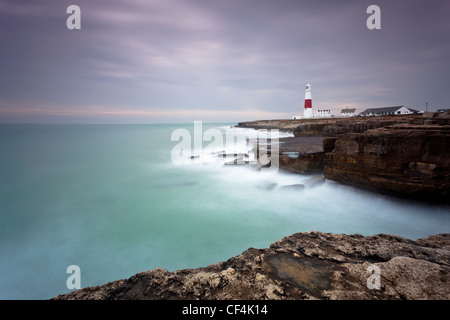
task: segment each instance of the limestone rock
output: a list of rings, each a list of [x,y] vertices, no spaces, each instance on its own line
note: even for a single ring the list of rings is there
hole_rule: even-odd
[[[364,237],[360,235],[331,234],[318,232],[295,233],[281,239],[265,249],[250,248],[241,254],[226,261],[198,269],[187,269],[170,272],[160,268],[136,274],[130,278],[107,283],[101,286],[85,288],[55,297],[56,300],[75,299],[216,299],[224,300],[233,299],[263,300],[314,299],[450,299],[450,234],[441,234],[414,241],[393,235],[382,234]],[[379,268],[379,288],[368,287],[369,268]]]
[[[408,123],[413,119],[419,117],[416,115],[409,115],[407,116],[394,116],[372,117],[355,117],[343,119],[342,118],[334,119],[316,119],[312,121],[305,122],[298,126],[293,132],[294,136],[298,137],[303,136],[311,137],[315,136],[326,137],[337,137],[338,135],[350,133],[361,133],[370,129],[379,128],[397,124]]]
[[[345,134],[337,138],[333,152],[326,155],[324,174],[327,179],[363,188],[385,193],[430,201],[450,202],[450,147],[450,125],[417,125],[404,124],[369,130],[362,133]]]
[[[313,173],[319,173],[323,172],[324,168],[325,155],[324,152],[317,152],[313,153],[309,153],[299,154],[297,158],[293,158],[288,156],[280,155],[279,160],[279,167],[285,170],[296,173],[308,174]]]

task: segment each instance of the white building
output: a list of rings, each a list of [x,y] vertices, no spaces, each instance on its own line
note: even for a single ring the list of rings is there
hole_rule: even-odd
[[[356,115],[356,109],[354,108],[344,108],[346,109],[342,109],[340,115],[342,117],[352,117]]]
[[[326,118],[331,117],[331,110],[325,109],[321,109],[323,110],[318,110],[314,113],[313,117],[316,118]]]
[[[405,107],[406,106],[396,106],[392,107],[376,108],[367,109],[359,114],[362,116],[373,116],[392,115],[404,115],[409,114],[420,113],[417,110]]]

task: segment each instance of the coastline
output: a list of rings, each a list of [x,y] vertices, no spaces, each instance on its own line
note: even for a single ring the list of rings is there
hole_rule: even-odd
[[[239,123],[237,127],[288,130],[293,131],[294,137],[280,140],[279,156],[280,168],[294,173],[309,174],[323,173],[325,179],[382,194],[434,203],[450,203],[450,124],[450,112],[441,113],[428,113],[421,115],[339,118],[288,120],[263,120]]]

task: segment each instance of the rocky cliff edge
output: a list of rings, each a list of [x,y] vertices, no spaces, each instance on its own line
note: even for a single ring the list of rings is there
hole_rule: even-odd
[[[121,300],[128,299],[237,299],[258,300],[263,299],[278,300],[295,299],[299,300],[312,299],[353,300],[400,299],[415,300],[422,299],[445,300],[450,299],[450,234],[439,234],[415,241],[398,236],[383,234],[371,236],[335,234],[316,232],[309,232],[290,235],[270,245],[270,248],[262,249],[250,248],[241,254],[226,261],[198,269],[187,269],[171,272],[160,268],[139,273],[127,279],[119,280],[95,287],[89,287],[58,296],[53,299],[115,299]]]

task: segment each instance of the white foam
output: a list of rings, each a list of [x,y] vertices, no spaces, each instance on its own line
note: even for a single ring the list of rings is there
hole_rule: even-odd
[[[261,147],[269,143],[273,144],[278,143],[279,139],[285,137],[292,137],[293,133],[276,130],[260,130],[249,128],[244,128],[225,126],[219,126],[212,129],[219,129],[222,133],[222,141],[218,143],[211,143],[212,147],[205,142],[199,147],[193,149],[191,153],[185,157],[184,164],[201,164],[215,166],[220,166],[233,161],[251,163],[256,164],[256,156],[254,151],[257,141]]]

